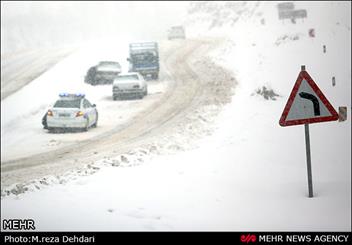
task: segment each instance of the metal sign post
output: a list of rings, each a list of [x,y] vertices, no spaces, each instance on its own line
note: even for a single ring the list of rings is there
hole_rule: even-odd
[[[312,175],[311,160],[310,145],[309,128],[309,124],[305,124],[305,136],[306,150],[307,166],[308,184],[308,191],[310,199],[312,196],[313,198],[313,192]]]
[[[286,104],[280,119],[279,123],[282,127],[305,124],[305,134],[306,152],[307,164],[308,186],[309,198],[313,197],[312,171],[311,162],[309,128],[309,124],[330,121],[335,121],[339,119],[339,116],[333,107],[316,84],[307,72],[305,66],[302,64],[300,72]]]

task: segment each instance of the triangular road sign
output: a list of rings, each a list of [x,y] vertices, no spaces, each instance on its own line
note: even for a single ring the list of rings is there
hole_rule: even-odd
[[[285,107],[280,119],[279,124],[282,126],[290,126],[294,125],[315,123],[329,121],[333,121],[338,120],[338,114],[319,88],[307,72],[303,68],[298,77],[291,93]]]

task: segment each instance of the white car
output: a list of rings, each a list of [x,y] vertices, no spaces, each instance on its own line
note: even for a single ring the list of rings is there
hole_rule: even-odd
[[[86,131],[91,127],[97,127],[98,117],[98,112],[95,104],[92,104],[86,99],[84,94],[74,94],[62,93],[52,108],[48,110],[46,117],[47,128],[50,132],[56,129],[81,129]]]
[[[185,36],[185,31],[183,26],[173,26],[173,28],[172,26],[168,32],[168,40],[177,39],[183,39],[187,38]]]
[[[141,99],[146,95],[148,94],[148,90],[147,83],[144,79],[142,75],[136,72],[130,72],[128,73],[122,73],[117,76],[114,80],[113,85],[113,99],[115,100],[122,97],[129,96],[133,96],[137,97]]]

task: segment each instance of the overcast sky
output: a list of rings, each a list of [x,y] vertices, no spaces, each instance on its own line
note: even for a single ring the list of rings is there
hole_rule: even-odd
[[[185,18],[189,2],[163,1],[152,2],[148,1],[133,2],[107,1],[86,2],[44,1],[32,2],[28,1],[20,2],[12,2],[1,1],[1,39],[2,53],[18,49],[28,48],[43,45],[58,45],[61,43],[79,42],[102,37],[117,36],[140,39],[158,39],[164,37],[168,28],[172,25],[182,24]]]

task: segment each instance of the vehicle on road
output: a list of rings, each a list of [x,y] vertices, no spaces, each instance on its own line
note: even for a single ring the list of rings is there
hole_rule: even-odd
[[[168,40],[177,39],[184,39],[186,38],[185,33],[184,27],[182,26],[173,26],[169,29],[168,34]]]
[[[86,131],[91,127],[97,127],[98,119],[98,112],[95,104],[92,104],[86,99],[84,94],[75,94],[61,93],[59,98],[53,106],[52,108],[47,111],[46,116],[46,126],[49,131],[53,131],[59,129],[80,129]]]
[[[93,85],[104,84],[112,84],[113,81],[116,76],[120,73],[121,73],[121,66],[119,62],[111,61],[102,61],[97,65],[90,68],[89,69],[85,77],[85,82]]]
[[[126,59],[130,62],[129,72],[138,72],[146,78],[150,77],[153,79],[158,79],[159,75],[159,58],[158,43],[154,42],[142,42],[138,43],[129,43],[129,58]]]
[[[148,88],[147,83],[141,74],[140,74],[136,72],[130,72],[128,73],[120,74],[120,75],[116,77],[113,83],[113,100],[115,100],[119,98],[131,96],[137,97],[141,99],[148,94]]]

